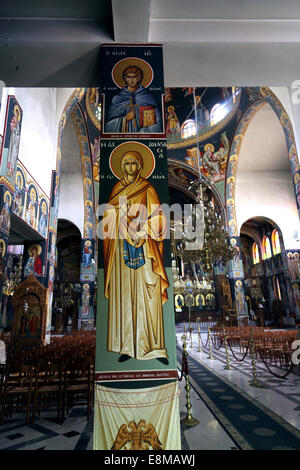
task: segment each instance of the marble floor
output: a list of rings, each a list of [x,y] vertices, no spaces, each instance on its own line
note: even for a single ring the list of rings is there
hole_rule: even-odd
[[[231,354],[230,361],[233,370],[225,370],[226,361],[224,349],[217,350],[212,349],[214,360],[208,358],[209,352],[208,347],[202,348],[202,352],[198,353],[198,334],[195,330],[192,334],[192,346],[189,338],[187,342],[187,350],[189,355],[208,369],[212,371],[225,382],[231,384],[239,391],[262,405],[294,428],[300,431],[300,374],[295,366],[295,373],[290,373],[286,379],[279,379],[271,375],[262,362],[256,362],[257,378],[266,388],[259,388],[253,387],[249,384],[253,377],[253,371],[251,361],[248,356],[243,362],[236,362]],[[84,406],[77,406],[72,409],[62,425],[57,424],[55,418],[56,414],[55,410],[42,411],[34,424],[26,425],[24,412],[15,413],[0,426],[0,450],[92,450],[93,422],[93,414],[87,422]],[[200,422],[195,427],[187,427],[181,424],[182,450],[239,450],[230,430],[230,422],[227,428],[219,419],[213,409],[208,407],[205,401],[201,390],[193,379],[191,373],[191,392],[190,397],[192,406],[191,410],[192,416]],[[185,379],[179,382],[180,392],[180,411],[181,419],[187,415],[186,400]],[[176,339],[178,347],[182,346],[183,325],[176,325]],[[201,334],[205,345],[207,332],[203,330]],[[182,364],[178,363],[179,369]]]

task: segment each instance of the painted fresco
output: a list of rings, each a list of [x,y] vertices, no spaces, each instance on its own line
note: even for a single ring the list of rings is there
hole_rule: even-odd
[[[90,281],[94,280],[95,276],[95,263],[94,259],[95,255],[94,250],[95,244],[95,240],[86,239],[81,240],[81,262],[80,277],[82,281]]]
[[[37,229],[37,225],[38,205],[38,195],[36,187],[33,183],[28,184],[27,196],[26,209],[26,213],[25,217],[26,221],[32,228]]]
[[[24,172],[22,168],[18,165],[16,173],[15,182],[15,192],[12,210],[17,215],[22,218],[24,213],[24,209],[26,192],[26,180]]]
[[[29,173],[19,160],[16,171],[14,186],[15,190],[14,199],[13,198],[12,209],[13,213],[24,220],[29,225],[38,232],[45,238],[47,238],[49,215],[49,198],[44,193],[37,183],[33,179]]]
[[[79,317],[80,319],[84,319],[93,318],[94,316],[94,311],[93,307],[94,303],[94,282],[83,282],[85,283],[81,283],[81,294],[79,300]]]
[[[169,283],[163,260],[163,248],[160,242],[150,237],[145,241],[143,232],[146,223],[151,224],[151,228],[162,236],[166,230],[164,215],[151,212],[151,204],[160,206],[161,202],[153,184],[148,180],[155,169],[156,161],[153,152],[144,144],[137,142],[126,142],[118,145],[110,155],[110,167],[113,175],[119,180],[114,185],[107,202],[108,207],[104,215],[104,224],[107,224],[108,237],[103,241],[105,278],[105,295],[109,301],[108,338],[108,350],[139,359],[168,358],[164,342],[163,317],[163,305],[167,300],[167,290]],[[143,205],[146,212],[141,211],[134,221],[137,226],[137,231],[133,239],[130,233],[130,227],[124,227],[123,241],[115,238],[111,230],[115,229],[114,219],[120,198],[126,198],[128,205]],[[147,252],[153,253],[152,263],[145,255],[145,247]],[[116,326],[122,324],[122,335],[118,334]],[[137,328],[140,335],[134,334]],[[129,317],[137,320],[129,321]],[[117,217],[122,217],[118,212]]]
[[[14,185],[15,172],[19,154],[19,148],[21,132],[23,112],[19,104],[14,96],[8,96],[6,117],[3,141],[1,157],[1,174],[5,176]]]
[[[52,230],[56,231],[57,225],[58,206],[59,202],[60,186],[60,180],[59,175],[57,171],[53,171],[52,174],[51,196],[51,201],[50,222],[50,228],[52,228]]]
[[[162,449],[180,448],[178,397],[177,392],[177,364],[174,338],[175,325],[172,287],[170,283],[172,272],[169,240],[164,240],[167,227],[165,213],[157,207],[162,203],[169,203],[167,158],[162,107],[163,85],[162,46],[141,46],[110,45],[101,47],[101,91],[103,107],[100,150],[101,157],[100,178],[100,222],[97,227],[98,245],[97,335],[95,373],[96,389],[94,433],[94,450],[121,449],[118,444],[119,432],[126,426],[141,422],[139,406],[130,412],[130,424],[127,415],[113,407],[106,408],[102,402],[104,396],[124,395],[124,408],[136,401],[136,395],[143,393],[152,403],[156,411],[147,416],[147,423],[160,434]],[[169,379],[173,392],[170,413],[174,427],[162,437],[158,410],[162,411],[162,379]],[[109,434],[103,431],[109,423]],[[113,381],[113,387],[108,386]]]
[[[41,197],[43,198],[40,199],[39,210],[38,229],[39,233],[45,238],[47,237],[48,221],[48,204],[45,198]]]
[[[0,190],[0,231],[8,235],[10,231],[11,219],[11,212],[13,196],[12,194],[5,186],[1,185]]]
[[[138,57],[138,54],[134,54],[135,50],[134,46],[131,50],[126,51],[127,57],[115,57],[113,48],[107,50],[107,54],[106,59],[102,66],[107,67],[103,72],[106,76],[106,83],[102,88],[104,99],[103,113],[104,115],[104,121],[103,137],[107,136],[124,137],[130,135],[132,137],[137,134],[141,134],[154,135],[163,137],[164,133],[164,129],[162,99],[161,87],[162,79],[161,72],[154,73],[153,66],[158,57],[158,47],[156,51],[152,47],[150,54],[143,57]]]
[[[166,100],[166,131],[168,147],[168,158],[183,161],[198,171],[202,172],[208,179],[216,183],[224,180],[231,138],[240,115],[240,109],[245,106],[248,98],[241,88],[212,88],[168,88]]]
[[[26,242],[24,245],[24,271],[23,273],[25,278],[32,274],[38,278],[45,277],[46,273],[45,260],[45,242],[33,242],[35,243]]]
[[[93,176],[93,167],[92,163],[88,136],[87,131],[86,122],[81,107],[77,106],[71,113],[73,121],[75,125],[77,135],[80,148],[83,180],[84,184],[84,205],[85,209],[84,214],[84,232],[83,234],[84,238],[94,238],[94,199]]]
[[[99,88],[89,88],[86,93],[85,98],[80,105],[84,113],[87,130],[89,137],[91,161],[92,163],[92,180],[89,175],[87,182],[92,188],[92,181],[94,183],[94,190],[95,200],[98,200],[99,194],[100,161],[100,141],[101,119],[102,108],[100,96]]]

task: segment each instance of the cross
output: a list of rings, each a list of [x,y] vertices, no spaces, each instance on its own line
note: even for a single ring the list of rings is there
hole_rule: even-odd
[[[134,110],[134,107],[139,106],[138,104],[133,104],[132,101],[132,97],[130,97],[130,104],[125,106],[130,108],[130,111]],[[135,128],[137,127],[135,118],[134,117],[133,122]]]

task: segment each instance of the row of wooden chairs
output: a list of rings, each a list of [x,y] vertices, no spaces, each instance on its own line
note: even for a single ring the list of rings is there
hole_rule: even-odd
[[[26,423],[33,423],[37,415],[44,409],[55,406],[57,413],[57,423],[63,422],[66,414],[77,403],[85,403],[87,411],[87,420],[90,416],[93,404],[94,370],[95,344],[95,335],[74,335],[74,337],[66,339],[60,338],[60,340],[34,350],[23,351],[17,355],[9,356],[6,364],[0,366],[0,383],[1,405],[0,424],[6,416],[11,416],[15,410],[26,410]]]
[[[292,344],[297,338],[297,330],[274,330],[264,327],[252,327],[253,339],[255,355],[257,357],[261,357],[271,365],[282,367],[289,367],[291,363],[291,358],[293,353]],[[249,345],[250,337],[250,327],[230,327],[225,328],[226,334],[231,346],[239,347],[240,353],[244,354]],[[223,341],[223,328],[215,327],[213,330],[214,335]]]

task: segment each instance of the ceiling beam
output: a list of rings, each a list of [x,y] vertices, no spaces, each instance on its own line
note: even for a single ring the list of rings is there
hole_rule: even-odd
[[[112,7],[114,31],[114,40],[118,43],[148,43],[149,37],[150,5],[152,0],[112,0]]]

